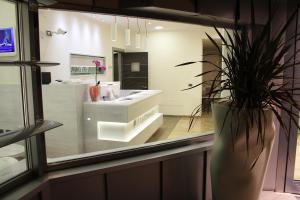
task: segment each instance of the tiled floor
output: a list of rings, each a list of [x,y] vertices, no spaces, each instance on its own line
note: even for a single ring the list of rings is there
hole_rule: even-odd
[[[294,196],[295,195],[289,194],[276,193],[272,192],[263,192],[261,196],[260,200],[297,200],[299,199]]]

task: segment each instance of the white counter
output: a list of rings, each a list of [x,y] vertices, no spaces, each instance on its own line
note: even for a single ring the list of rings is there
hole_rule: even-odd
[[[46,135],[47,155],[51,158],[66,156],[89,152],[109,149],[126,146],[134,144],[141,144],[148,140],[152,135],[162,124],[162,116],[158,110],[160,101],[161,91],[151,90],[144,90],[138,91],[134,90],[120,90],[120,98],[110,101],[106,101],[90,102],[88,92],[88,84],[72,83],[66,84],[57,84],[43,85],[43,102],[45,119],[55,120],[63,123],[63,126],[50,131]],[[115,132],[110,128],[114,127]]]
[[[97,119],[97,121],[116,122],[124,122],[128,123],[149,110],[155,106],[158,106],[160,101],[160,96],[162,92],[158,90],[124,90],[129,94],[125,94],[123,89],[123,95],[119,98],[115,100],[109,101],[87,102],[84,103],[84,119],[93,119],[91,120]]]
[[[143,143],[147,141],[163,123],[163,118],[161,113],[159,113],[159,109],[160,97],[162,92],[157,90],[141,90],[139,91],[135,90],[129,91],[125,95],[123,91],[123,96],[115,100],[111,101],[85,102],[84,105],[84,127],[86,146],[87,151],[97,151]]]

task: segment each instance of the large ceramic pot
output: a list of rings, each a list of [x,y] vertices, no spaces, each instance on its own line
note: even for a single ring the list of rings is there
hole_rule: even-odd
[[[226,105],[214,103],[212,108],[215,126],[215,141],[212,155],[211,166],[211,176],[212,184],[213,200],[258,200],[262,189],[263,182],[273,143],[275,128],[272,111],[267,109],[265,112],[266,120],[262,120],[262,123],[265,128],[265,144],[257,143],[257,126],[253,126],[250,130],[249,144],[249,148],[247,151],[245,120],[241,120],[244,113],[240,113],[238,120],[236,112],[229,112],[223,128],[223,124],[228,108]],[[233,133],[237,133],[238,136],[233,141]],[[236,130],[238,121],[239,122],[238,134]],[[255,165],[253,165],[257,158],[258,159]],[[263,148],[262,153],[261,148]]]
[[[92,101],[94,102],[98,100],[98,97],[100,94],[99,86],[97,85],[93,85],[95,86],[90,86],[89,89],[90,96]]]

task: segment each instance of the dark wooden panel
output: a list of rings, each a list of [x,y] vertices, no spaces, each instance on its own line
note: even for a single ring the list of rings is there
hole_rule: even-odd
[[[213,0],[215,1],[207,0],[198,0],[198,12],[203,15],[206,15],[233,20],[236,6],[236,0]],[[254,1],[255,5],[255,10],[256,22],[260,24],[264,24],[268,18],[268,0],[260,0],[258,1]],[[249,23],[250,21],[251,12],[250,7],[250,1],[242,1],[240,5],[240,13],[241,21],[244,23]]]
[[[55,0],[59,3],[68,4],[80,5],[91,6],[93,5],[93,0]]]
[[[104,176],[102,175],[93,175],[95,176],[90,176],[82,178],[74,178],[64,181],[58,181],[52,182],[50,183],[51,199],[56,200],[85,200],[83,199],[90,200],[105,200],[105,191]]]
[[[179,10],[189,12],[195,12],[195,1],[193,0],[154,0],[153,3],[154,6],[162,7],[163,8]]]
[[[138,7],[157,7],[167,9],[171,9],[183,11],[188,12],[195,12],[195,1],[193,0],[145,0],[139,0],[135,1],[129,0],[123,0],[119,3],[121,3],[121,7],[127,8]]]
[[[159,163],[152,164],[138,167],[137,167],[115,172],[111,173],[107,175],[107,180],[108,200],[160,200],[160,168]]]
[[[38,194],[28,200],[42,200],[42,196],[41,193],[38,193]]]
[[[211,164],[210,166],[211,161],[212,151],[207,151],[206,154],[206,183],[205,188],[206,192],[205,193],[205,200],[212,200],[212,193],[211,178],[211,174],[210,176],[211,172],[210,170]]]
[[[123,53],[123,58],[122,56],[123,61],[122,68],[122,89],[148,89],[148,53],[146,52],[132,52],[128,53]],[[132,71],[131,66],[132,63],[140,63],[140,67],[139,71]]]
[[[119,6],[119,0],[95,0],[95,5],[96,7],[105,8],[118,8]]]
[[[168,160],[163,162],[163,200],[172,200],[176,199],[185,200],[202,200],[203,198],[204,176],[204,157],[203,153],[199,154],[180,158]]]

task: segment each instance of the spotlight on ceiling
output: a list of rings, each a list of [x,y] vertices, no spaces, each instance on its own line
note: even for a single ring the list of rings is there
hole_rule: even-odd
[[[155,26],[154,29],[157,30],[161,30],[165,27],[161,26]]]

